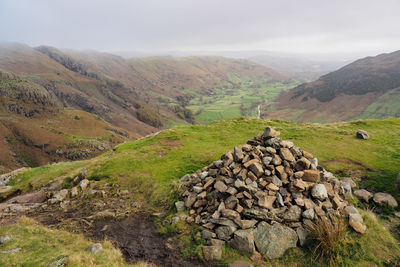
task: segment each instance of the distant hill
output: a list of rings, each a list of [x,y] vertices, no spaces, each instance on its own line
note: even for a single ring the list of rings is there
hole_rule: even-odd
[[[271,67],[280,72],[289,74],[294,77],[305,82],[315,80],[321,76],[338,69],[349,63],[349,61],[341,61],[315,60],[293,56],[285,55],[280,56],[278,55],[269,55],[263,54],[261,55],[253,56],[248,59],[252,61],[266,66]]]
[[[340,121],[361,118],[373,118],[400,117],[400,51],[390,53],[361,59],[343,67],[338,70],[322,76],[316,81],[302,84],[291,90],[284,92],[265,108],[264,115],[270,117],[276,117],[296,120],[301,121],[312,121],[325,122]]]

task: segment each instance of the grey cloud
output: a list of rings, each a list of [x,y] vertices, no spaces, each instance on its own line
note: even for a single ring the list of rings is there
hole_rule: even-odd
[[[47,44],[59,47],[78,48],[91,48],[105,51],[118,50],[187,50],[239,49],[275,50],[283,52],[356,52],[362,50],[379,52],[400,49],[400,1],[392,0],[377,1],[353,0],[293,0],[279,1],[245,0],[138,0],[115,0],[1,0],[0,5],[0,40],[21,42],[33,45]]]

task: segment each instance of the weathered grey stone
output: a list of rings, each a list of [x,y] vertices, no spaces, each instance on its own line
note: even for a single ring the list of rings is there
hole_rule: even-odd
[[[68,190],[67,189],[63,189],[54,194],[52,199],[51,199],[50,203],[56,203],[62,201],[66,198],[68,194]]]
[[[277,201],[281,207],[284,207],[285,205],[283,201],[282,195],[278,192],[276,194]]]
[[[304,170],[303,173],[302,180],[309,182],[317,183],[320,182],[320,172],[317,170]]]
[[[253,264],[250,263],[242,260],[237,260],[229,264],[229,267],[253,267]]]
[[[301,170],[309,169],[311,165],[311,162],[307,159],[304,157],[303,157],[298,160],[297,159],[296,165],[297,166],[295,166],[298,171],[303,171]]]
[[[179,201],[175,202],[175,205],[177,212],[183,212],[185,209],[185,203],[182,201]]]
[[[322,201],[329,197],[328,196],[326,188],[323,184],[317,184],[312,188],[311,193],[311,195],[315,198]]]
[[[0,197],[3,193],[4,194],[12,190],[12,186],[6,186],[2,185],[4,186],[0,186]]]
[[[53,262],[46,267],[63,267],[67,266],[67,262],[68,258],[67,257],[63,257]]]
[[[0,237],[0,244],[4,244],[7,240],[8,241],[12,239],[7,235]]]
[[[361,200],[366,201],[364,202],[369,202],[369,200],[373,197],[372,193],[371,193],[368,191],[364,189],[362,189],[354,191],[354,195]]]
[[[273,158],[268,156],[267,157],[263,157],[262,159],[262,163],[266,166],[268,166],[271,162]]]
[[[201,186],[193,186],[193,188],[192,188],[194,192],[198,194],[202,192],[203,191],[203,187]]]
[[[289,221],[287,222],[292,222],[299,221],[301,217],[302,213],[302,211],[300,207],[296,205],[294,205],[290,207],[288,211],[286,211],[283,215],[284,220]]]
[[[212,246],[203,246],[203,255],[205,260],[208,261],[212,261],[221,260],[222,256],[222,249],[220,245],[216,245]]]
[[[78,193],[78,188],[77,187],[73,187],[71,190],[70,194],[71,198],[74,198],[78,196],[79,192]]]
[[[266,127],[265,129],[262,137],[268,139],[266,138],[270,138],[279,137],[281,132],[277,131],[271,127]]]
[[[231,236],[236,229],[228,226],[226,226],[222,225],[224,226],[219,226],[215,231],[219,239],[226,241],[230,240]]]
[[[202,180],[206,178],[208,176],[208,172],[206,171],[202,172],[200,175],[200,179],[202,179]]]
[[[13,248],[15,249],[5,250],[7,251],[2,251],[3,254],[10,254],[18,252],[22,250],[21,248]]]
[[[233,154],[235,162],[240,162],[243,158],[244,157],[242,149],[240,146],[236,146],[235,148],[234,146],[234,152]]]
[[[83,179],[83,180],[79,182],[79,186],[80,186],[82,191],[84,191],[86,189],[89,184],[89,180],[87,179]]]
[[[85,250],[87,251],[94,254],[98,254],[103,249],[101,244],[100,243],[96,243],[91,245]]]
[[[380,192],[375,194],[374,193],[373,200],[374,202],[380,205],[385,205],[389,206],[393,208],[396,208],[398,205],[397,201],[389,194]]]
[[[274,259],[279,258],[284,254],[287,249],[295,247],[297,243],[298,239],[297,233],[292,229],[286,226],[282,225],[278,223],[274,223],[271,225],[263,221],[258,224],[257,229],[254,229],[254,238],[256,246],[259,252],[270,259]]]
[[[190,209],[196,201],[197,195],[196,193],[188,193],[190,194],[186,197],[185,202],[185,204],[186,208]]]
[[[250,170],[258,177],[262,176],[264,174],[264,170],[261,164],[257,162],[253,162],[255,163],[252,163],[249,167]]]
[[[234,234],[234,236],[230,243],[231,246],[236,249],[242,251],[251,255],[255,251],[254,240],[253,230],[251,229],[247,229],[245,230],[237,230]]]
[[[360,139],[368,139],[370,138],[368,133],[366,131],[362,130],[358,130],[356,134],[356,137]]]
[[[229,188],[225,185],[225,183],[221,181],[217,181],[214,185],[214,188],[218,190],[218,191],[222,193],[227,192],[225,191]]]
[[[272,196],[262,195],[258,200],[258,205],[261,207],[266,208],[270,210],[274,209],[273,208],[273,203],[275,202],[276,198],[276,196]]]
[[[351,199],[352,197],[352,190],[351,185],[350,183],[345,181],[341,181],[341,192],[345,198],[346,199]]]
[[[300,226],[301,227],[296,228],[296,232],[298,236],[299,241],[299,245],[303,247],[305,245],[310,241],[310,239],[308,231],[304,229],[304,228]]]
[[[208,230],[203,230],[201,233],[201,235],[202,239],[206,239],[206,240],[214,238],[216,235],[216,234]]]
[[[288,148],[281,148],[280,151],[280,157],[285,160],[291,162],[295,162],[295,157],[294,159],[293,155]]]
[[[349,224],[355,231],[359,233],[364,234],[366,230],[366,226],[363,224],[363,220],[361,215],[358,213],[353,213],[349,214]]]
[[[314,213],[314,209],[312,208],[305,210],[302,214],[303,217],[307,219],[313,220],[315,215]]]

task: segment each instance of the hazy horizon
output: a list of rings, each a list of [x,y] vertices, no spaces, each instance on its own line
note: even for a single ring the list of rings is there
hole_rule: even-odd
[[[149,1],[129,1],[125,0],[107,1],[78,1],[24,0],[18,1],[0,0],[0,23],[7,26],[0,29],[0,41],[24,43],[31,46],[48,45],[61,48],[80,49],[88,49],[119,54],[132,53],[150,55],[185,54],[183,55],[242,54],[256,52],[319,58],[326,60],[346,60],[400,50],[400,17],[397,13],[400,8],[400,1],[389,0],[368,2],[358,0],[342,1],[281,1],[277,2],[256,0],[250,2],[242,0],[198,1],[189,0]]]

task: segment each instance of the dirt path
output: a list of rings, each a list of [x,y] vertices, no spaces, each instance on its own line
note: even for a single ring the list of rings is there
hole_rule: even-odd
[[[127,262],[132,262],[143,261],[152,263],[158,266],[202,266],[197,263],[193,263],[182,259],[177,252],[169,248],[169,245],[164,238],[155,232],[155,227],[151,221],[144,216],[136,215],[120,221],[111,220],[105,221],[99,221],[95,222],[89,237],[100,240],[107,239],[111,241],[114,245],[120,249]]]

